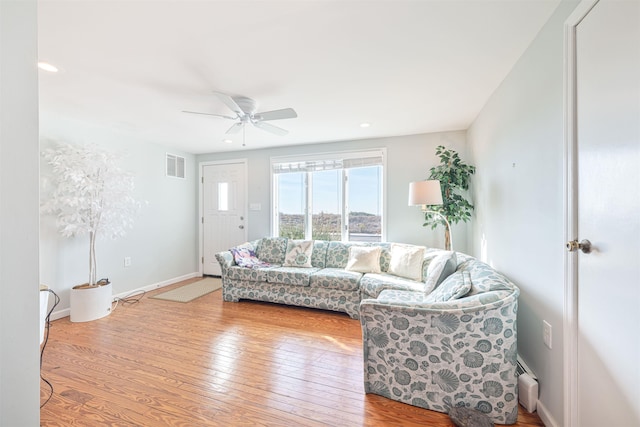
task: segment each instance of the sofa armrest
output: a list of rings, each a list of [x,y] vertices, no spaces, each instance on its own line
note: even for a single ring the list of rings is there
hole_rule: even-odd
[[[517,357],[516,324],[518,289],[506,291],[494,291],[446,302],[428,304],[420,293],[384,290],[377,299],[366,299],[361,302],[360,311],[363,338],[364,374],[365,391],[424,408],[447,413],[452,406],[465,405],[485,413],[497,424],[513,424],[517,418],[517,379],[515,373]]]
[[[228,268],[232,266],[236,265],[233,255],[230,251],[224,251],[222,252],[216,253],[215,256],[221,267],[223,277],[224,275],[225,277],[225,273]]]

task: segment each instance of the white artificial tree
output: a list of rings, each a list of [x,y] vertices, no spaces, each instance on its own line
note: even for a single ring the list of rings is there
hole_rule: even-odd
[[[43,157],[51,167],[52,175],[45,180],[44,188],[45,198],[42,204],[42,212],[56,215],[56,224],[61,234],[66,237],[89,235],[89,286],[97,286],[95,240],[100,237],[117,238],[126,235],[126,230],[132,228],[135,217],[141,205],[133,198],[134,184],[133,176],[119,167],[119,156],[96,145],[76,145],[65,143],[55,143],[55,147],[43,151]]]

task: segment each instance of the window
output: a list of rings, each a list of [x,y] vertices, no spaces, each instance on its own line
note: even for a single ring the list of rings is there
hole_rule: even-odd
[[[384,149],[363,152],[333,153],[324,155],[278,158],[272,158],[273,188],[273,235],[299,239],[357,241],[381,241],[383,233],[383,181]]]

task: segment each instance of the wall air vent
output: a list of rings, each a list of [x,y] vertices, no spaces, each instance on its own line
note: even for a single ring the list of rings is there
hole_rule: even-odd
[[[166,153],[166,175],[170,177],[185,178],[186,175],[185,170],[185,158],[172,154]]]

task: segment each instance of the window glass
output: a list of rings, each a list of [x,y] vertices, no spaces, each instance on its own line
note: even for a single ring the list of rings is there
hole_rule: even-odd
[[[373,167],[352,168],[348,170],[348,204],[349,232],[348,241],[354,241],[377,242],[381,241],[382,229],[382,177],[382,166],[371,166]]]
[[[342,240],[342,170],[330,170],[326,171],[316,172],[311,173],[312,197],[312,238],[316,240]]]
[[[305,173],[297,173],[285,173],[277,175],[278,201],[277,200],[278,212],[278,218],[279,236],[295,239],[305,239],[305,218],[306,206],[305,183]]]
[[[229,201],[228,190],[228,182],[218,182],[218,211],[229,211],[229,206],[228,199]]]

